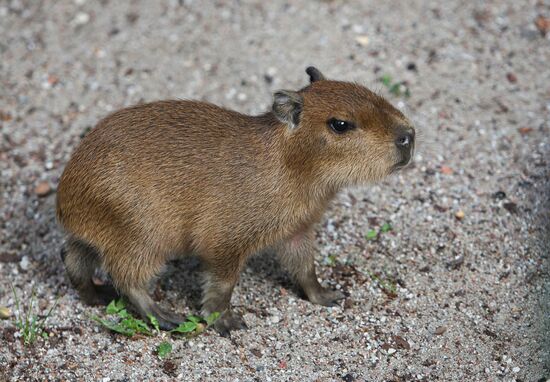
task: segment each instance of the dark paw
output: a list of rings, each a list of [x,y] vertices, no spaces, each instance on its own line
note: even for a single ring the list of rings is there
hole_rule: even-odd
[[[113,286],[108,284],[102,285],[94,285],[94,287],[97,297],[96,299],[97,305],[108,305],[111,301],[120,299],[121,297],[120,295]]]
[[[153,310],[153,314],[156,318],[158,322],[160,330],[169,331],[174,329],[178,327],[181,323],[185,321],[184,317],[179,315],[163,309],[157,306],[155,306]],[[146,321],[149,321],[148,317]]]
[[[116,299],[116,297],[110,298],[103,294],[98,292],[97,286],[89,285],[84,288],[80,288],[78,291],[81,299],[86,304],[92,306],[103,306],[108,305],[111,301]]]
[[[230,336],[231,331],[236,330],[242,330],[248,328],[242,316],[238,314],[231,311],[226,311],[219,317],[213,325],[215,329],[221,336],[226,337]]]
[[[322,288],[313,293],[308,297],[311,302],[317,304],[330,307],[337,306],[339,305],[339,301],[345,299],[346,296],[341,291],[328,289],[329,288]]]

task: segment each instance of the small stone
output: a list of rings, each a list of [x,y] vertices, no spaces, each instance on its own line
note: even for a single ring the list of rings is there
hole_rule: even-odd
[[[349,373],[347,374],[342,377],[343,381],[348,382],[354,382],[355,380],[354,376],[351,374]]]
[[[354,301],[350,298],[346,298],[348,299],[345,299],[343,307],[345,308],[343,309],[352,309],[354,306]]]
[[[4,328],[3,332],[3,336],[6,341],[11,343],[15,342],[16,338],[17,330],[15,327],[11,326]]]
[[[226,93],[225,95],[226,99],[230,100],[234,98],[237,93],[237,90],[234,88],[230,88]]]
[[[30,266],[30,262],[28,256],[23,256],[19,264],[20,268],[25,271],[27,271],[28,270]]]
[[[441,335],[445,333],[447,329],[445,326],[440,326],[436,328],[434,332],[437,335]]]
[[[461,220],[465,217],[465,213],[461,210],[460,210],[455,213],[455,217],[459,220]]]
[[[11,114],[7,112],[0,110],[0,120],[2,121],[6,121],[6,122],[11,120],[12,118]]]
[[[533,128],[529,127],[522,127],[518,129],[518,132],[522,135],[526,135],[533,131]]]
[[[0,253],[0,263],[14,263],[19,261],[19,257],[14,253]]]
[[[1,306],[0,307],[0,319],[7,319],[11,317],[12,313],[7,307]]]
[[[48,75],[47,82],[52,86],[53,86],[59,82],[59,78],[55,75],[52,74]]]
[[[134,24],[139,18],[139,14],[131,12],[131,13],[126,14],[126,21],[130,24]]]
[[[89,14],[88,14],[84,12],[78,12],[73,20],[73,23],[76,25],[83,25],[89,22],[90,18]]]
[[[448,207],[437,204],[434,204],[434,209],[439,212],[446,212],[448,209]]]
[[[504,191],[498,191],[492,194],[492,198],[496,200],[502,200],[506,198],[506,195]]]
[[[270,319],[271,323],[276,324],[280,322],[281,321],[281,317],[276,315],[273,316],[272,315]]]
[[[364,47],[368,45],[369,44],[369,40],[368,36],[364,35],[360,35],[355,38],[355,41],[360,45]]]
[[[40,183],[35,187],[34,192],[35,194],[40,197],[44,197],[50,194],[51,190],[51,188],[48,182],[45,181]]]
[[[410,346],[408,342],[402,337],[398,335],[395,335],[393,338],[395,343],[397,347],[398,348],[406,350],[410,350]]]
[[[511,83],[516,83],[518,79],[517,80],[517,76],[514,73],[510,72],[506,75],[508,81]]]
[[[178,370],[178,366],[173,362],[169,360],[168,360],[164,362],[163,366],[163,370],[166,374],[174,376],[177,370]]]
[[[464,261],[464,256],[457,256],[446,264],[449,269],[454,269],[454,270],[458,269],[463,265]]]
[[[547,36],[546,35],[550,30],[550,18],[546,18],[542,16],[538,16],[535,21],[535,25],[541,34],[543,36]]]
[[[518,368],[517,366],[515,367],[511,370],[515,373],[517,373],[521,370],[519,366]]]
[[[391,355],[395,353],[396,353],[396,349],[392,348],[389,348],[387,351],[388,354]]]
[[[516,203],[510,202],[506,202],[508,203],[504,203],[503,206],[508,212],[515,214],[517,214],[519,211]]]
[[[269,67],[266,72],[268,76],[273,77],[276,75],[277,71],[278,70],[274,67]]]
[[[253,354],[257,357],[260,358],[262,357],[262,353],[259,349],[255,348],[254,348],[250,350],[252,354]]]
[[[440,170],[442,174],[449,175],[453,174],[453,169],[451,167],[444,165],[442,165],[440,169]]]

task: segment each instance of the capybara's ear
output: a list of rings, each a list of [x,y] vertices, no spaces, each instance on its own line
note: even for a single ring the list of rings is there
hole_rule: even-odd
[[[291,129],[295,129],[299,123],[303,105],[303,98],[298,92],[285,90],[281,90],[274,93],[274,99],[272,109],[275,116],[282,122],[287,124]]]
[[[316,68],[312,66],[308,66],[310,67],[306,68],[306,73],[309,75],[310,79],[310,83],[312,83],[318,81],[324,80],[326,79],[324,75]]]

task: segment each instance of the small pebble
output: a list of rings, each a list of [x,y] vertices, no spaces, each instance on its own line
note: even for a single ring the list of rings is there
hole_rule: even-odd
[[[444,165],[442,165],[440,170],[442,174],[449,175],[453,174],[453,169],[451,167]]]
[[[527,127],[522,127],[518,129],[518,130],[521,135],[526,135],[532,132],[533,130],[533,128]]]
[[[510,83],[516,83],[517,81],[517,76],[513,73],[509,72],[508,74],[507,72],[507,78]]]
[[[542,36],[546,36],[546,35],[550,30],[550,18],[542,17],[544,16],[538,16],[535,21],[535,25],[540,32]]]
[[[493,194],[492,195],[493,198],[497,200],[501,200],[506,198],[506,193],[502,191],[498,191]]]
[[[7,307],[1,306],[0,307],[0,319],[7,319],[11,317],[12,313]]]
[[[34,192],[37,196],[42,197],[49,195],[51,191],[51,188],[48,182],[45,181],[40,183],[35,187]]]
[[[21,269],[25,271],[26,271],[29,269],[30,263],[28,256],[23,256],[19,264]]]
[[[369,37],[365,35],[360,35],[355,38],[355,41],[360,45],[364,47],[368,45],[369,43]]]
[[[90,18],[89,14],[88,14],[84,12],[79,12],[75,17],[72,22],[76,25],[83,25],[89,22]]]

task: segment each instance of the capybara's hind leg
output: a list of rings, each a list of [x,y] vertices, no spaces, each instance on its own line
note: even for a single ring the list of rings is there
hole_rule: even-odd
[[[95,248],[83,241],[70,236],[66,242],[64,247],[61,251],[61,256],[65,266],[69,279],[78,292],[82,300],[86,303],[92,305],[98,305],[106,304],[111,300],[116,298],[116,292],[112,286],[95,286],[92,279],[96,270],[100,265],[100,261],[99,254]]]
[[[136,245],[132,247],[116,248],[112,248],[106,253],[104,266],[106,270],[110,275],[114,284],[119,292],[128,299],[133,308],[148,322],[150,315],[154,316],[158,321],[160,328],[164,330],[170,330],[176,328],[185,318],[162,308],[156,304],[148,294],[148,287],[153,279],[159,274],[164,265],[164,258],[151,254],[146,246],[140,246]]]

